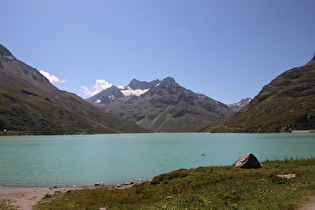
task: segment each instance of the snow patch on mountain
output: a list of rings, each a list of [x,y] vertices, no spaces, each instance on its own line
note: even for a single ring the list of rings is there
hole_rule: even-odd
[[[245,98],[247,99],[243,99],[239,102],[231,104],[228,104],[228,107],[234,111],[237,112],[249,104],[252,99],[250,98]]]
[[[138,97],[142,95],[148,91],[150,90],[148,89],[143,89],[145,90],[139,89],[135,89],[135,90],[130,88],[129,86],[121,88],[120,89],[120,90],[126,97],[129,96],[133,95],[138,96]]]

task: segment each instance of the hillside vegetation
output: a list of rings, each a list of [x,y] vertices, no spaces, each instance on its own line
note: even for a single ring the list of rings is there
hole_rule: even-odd
[[[105,90],[87,100],[95,104],[95,101],[100,102],[95,105],[108,112],[124,118],[144,128],[154,132],[198,132],[203,131],[207,128],[216,126],[223,122],[235,113],[226,105],[220,102],[210,98],[202,94],[198,94],[177,84],[173,78],[167,77],[161,81],[159,80],[155,80],[151,82],[141,82],[136,80],[132,80],[128,87],[140,90],[141,86],[148,91],[139,96],[134,96],[136,95],[126,97],[118,88],[113,88]]]
[[[315,130],[315,55],[312,60],[303,66],[289,70],[280,75],[262,89],[258,95],[244,108],[221,126],[215,129],[207,131],[218,132],[289,132],[293,130]]]
[[[314,195],[315,189],[315,159],[301,160],[267,161],[262,163],[262,168],[258,169],[243,169],[232,166],[216,167],[202,167],[195,169],[183,169],[164,174],[154,177],[152,181],[137,184],[131,188],[122,190],[118,190],[111,186],[100,187],[95,189],[79,190],[57,195],[46,195],[43,201],[44,203],[35,207],[35,209],[96,209],[100,208],[113,209],[220,209],[295,209],[305,202],[309,196]],[[277,177],[277,175],[290,174],[292,173],[296,174],[296,178],[290,179],[285,179]]]
[[[148,132],[148,131],[127,121],[122,118],[109,114],[97,108],[74,94],[60,90],[54,86],[40,73],[35,69],[24,63],[16,59],[4,46],[0,45],[0,135],[35,134],[65,134],[88,133],[110,133],[133,132]]]

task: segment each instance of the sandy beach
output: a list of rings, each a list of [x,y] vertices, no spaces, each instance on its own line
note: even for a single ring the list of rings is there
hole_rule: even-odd
[[[46,194],[51,194],[64,193],[68,191],[86,189],[93,189],[99,187],[97,186],[86,186],[84,187],[60,187],[56,188],[40,187],[24,187],[26,188],[20,187],[0,187],[0,202],[4,200],[14,209],[23,210],[31,210],[34,205],[38,204]],[[120,190],[132,187],[132,186],[136,183],[133,182],[129,183],[124,183],[114,186],[114,185],[109,188],[113,190],[116,189]]]
[[[37,204],[46,194],[53,194],[62,192],[66,192],[69,190],[74,190],[83,189],[79,187],[74,187],[52,188],[31,188],[9,187],[0,187],[0,201],[5,200],[16,209],[23,210],[31,210],[33,206]]]

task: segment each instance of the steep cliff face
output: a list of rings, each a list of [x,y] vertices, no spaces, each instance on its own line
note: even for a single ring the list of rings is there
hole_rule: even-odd
[[[215,132],[286,132],[297,129],[300,130],[304,130],[315,129],[315,55],[308,63],[303,66],[289,70],[275,78],[272,82],[265,86],[263,88],[260,92],[249,104],[233,117],[227,121],[224,125],[212,131]]]
[[[74,94],[60,90],[50,83],[47,78],[34,68],[16,59],[9,50],[0,44],[0,132],[5,130],[8,132],[20,134],[64,134],[87,133],[108,133],[131,132],[146,132],[145,130],[123,119],[100,110]]]

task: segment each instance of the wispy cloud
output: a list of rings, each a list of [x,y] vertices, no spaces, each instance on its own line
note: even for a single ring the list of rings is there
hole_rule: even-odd
[[[67,82],[65,81],[67,80],[61,80],[57,77],[53,75],[52,75],[49,73],[42,70],[38,71],[45,76],[51,83],[60,83],[58,82],[63,83]]]
[[[83,91],[86,96],[92,96],[102,91],[103,90],[104,90],[111,87],[114,84],[108,83],[108,82],[104,80],[98,79],[95,84],[91,86],[92,88],[92,89],[91,91],[88,87],[84,86],[81,86],[82,91]]]

